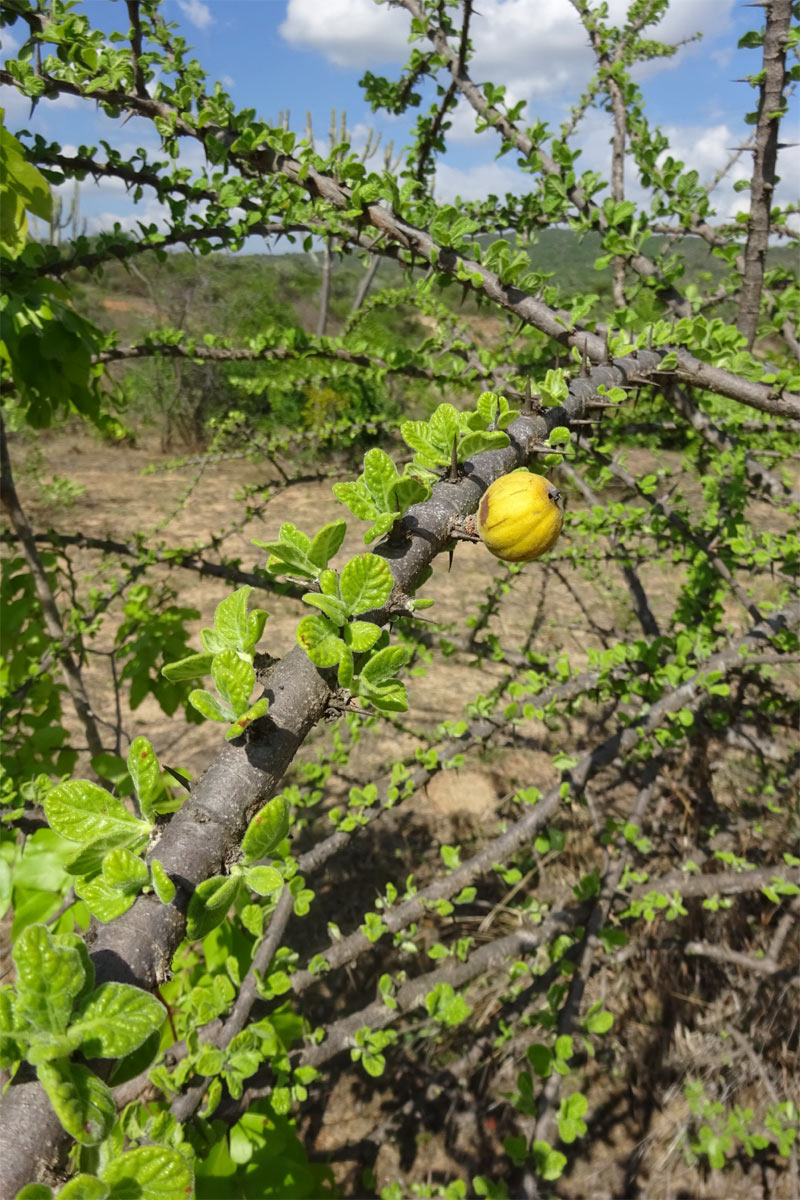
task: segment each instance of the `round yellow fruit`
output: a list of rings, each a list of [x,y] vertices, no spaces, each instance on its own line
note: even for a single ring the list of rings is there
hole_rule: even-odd
[[[563,521],[563,510],[560,491],[544,477],[524,471],[518,471],[501,477],[492,483],[482,497],[477,514],[478,533],[490,552],[499,558],[512,562],[524,562],[537,559],[551,549],[559,537]]]

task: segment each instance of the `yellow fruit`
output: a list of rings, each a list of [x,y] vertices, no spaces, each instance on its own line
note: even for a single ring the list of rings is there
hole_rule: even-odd
[[[503,476],[493,482],[484,494],[479,505],[477,520],[478,533],[490,552],[499,558],[512,562],[524,562],[536,559],[550,550],[557,540],[562,528],[563,514],[560,491],[543,476],[522,471]]]

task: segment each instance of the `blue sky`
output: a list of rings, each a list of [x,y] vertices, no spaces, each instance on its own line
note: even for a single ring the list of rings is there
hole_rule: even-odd
[[[267,119],[276,119],[280,110],[290,109],[292,127],[302,133],[310,109],[318,138],[326,140],[332,108],[346,109],[355,147],[362,145],[371,126],[399,150],[409,139],[410,119],[370,113],[357,82],[366,69],[396,77],[408,53],[408,13],[370,0],[164,0],[164,15],[175,22],[212,80],[221,79],[238,108],[253,107]],[[669,13],[655,35],[674,42],[702,32],[702,41],[685,44],[674,58],[644,65],[638,72],[651,120],[669,134],[674,154],[697,168],[703,181],[711,178],[749,134],[742,114],[756,103],[754,91],[732,80],[760,69],[760,51],[735,48],[740,35],[762,21],[762,11],[727,0],[673,0]],[[510,97],[528,101],[527,120],[539,116],[557,127],[592,73],[592,56],[570,0],[481,0],[470,29],[478,52],[471,71],[474,79],[506,83]],[[448,155],[437,172],[436,193],[440,198],[477,197],[526,187],[526,180],[515,168],[513,154],[498,161],[494,134],[474,135],[472,111],[462,102],[455,114]],[[88,103],[65,98],[39,105],[34,114],[10,89],[1,88],[0,97],[11,129],[33,129],[72,147],[105,137],[131,147],[144,144],[156,154],[159,141],[148,123],[134,118],[121,128]],[[138,215],[121,187],[83,185],[80,203],[92,230],[110,226],[116,218],[130,225],[139,214],[158,220],[158,206],[151,200]],[[582,164],[607,174],[609,123],[607,115],[594,110],[585,119],[576,141],[584,150]],[[736,195],[731,184],[747,174],[751,156],[744,155],[715,193],[721,218],[746,205],[746,193]],[[104,29],[127,27],[125,6],[118,0],[87,0],[80,6]],[[780,164],[784,200],[800,195],[800,153],[787,151]],[[0,32],[5,59],[23,33],[20,24]],[[205,169],[199,147],[186,147],[186,161],[196,169]],[[609,0],[612,18],[622,20],[626,0]],[[784,140],[800,140],[796,108],[788,133]],[[630,196],[636,200],[642,193],[631,179]]]

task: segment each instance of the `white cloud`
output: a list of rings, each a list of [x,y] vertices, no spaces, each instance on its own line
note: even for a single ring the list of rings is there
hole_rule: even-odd
[[[527,190],[525,178],[511,167],[492,162],[481,163],[466,169],[454,168],[443,161],[437,164],[435,179],[435,197],[441,203],[449,203],[459,197],[465,200],[482,199],[491,194],[504,198],[507,192],[517,193],[521,190]]]
[[[0,32],[0,47],[4,57],[12,57],[16,55],[21,43],[8,28],[4,27]]]
[[[710,127],[665,127],[664,132],[670,141],[669,154],[675,159],[683,161],[688,169],[697,170],[702,184],[710,185],[718,173],[732,163],[709,196],[717,215],[711,221],[730,221],[739,210],[747,211],[749,207],[749,195],[747,191],[735,192],[734,183],[750,179],[752,173],[753,157],[751,152],[745,151],[732,162],[736,147],[743,145],[749,132],[732,130],[724,122]],[[784,204],[795,200],[800,190],[800,162],[797,156],[784,151],[779,157],[778,170],[780,181],[775,192],[775,204]]]
[[[407,55],[410,18],[405,10],[376,5],[373,0],[289,0],[286,18],[279,28],[281,35],[293,46],[319,51],[336,66],[358,69],[386,61],[402,61]]]
[[[538,96],[564,97],[582,88],[593,68],[594,60],[587,35],[570,0],[492,0],[483,0],[473,19],[470,30],[476,50],[469,72],[476,83],[488,80],[506,85],[508,98],[513,102]],[[678,42],[696,32],[718,35],[726,24],[735,0],[676,0],[660,23],[645,31],[645,36],[668,42]],[[681,50],[671,59],[657,59],[645,64],[638,73],[651,76],[660,70],[673,68],[682,54],[694,52],[697,48],[695,44]],[[609,18],[612,23],[623,24],[630,0],[609,0]]]
[[[214,23],[214,19],[208,5],[202,0],[178,0],[178,4],[182,12],[189,22],[200,30],[204,30],[208,28]]]

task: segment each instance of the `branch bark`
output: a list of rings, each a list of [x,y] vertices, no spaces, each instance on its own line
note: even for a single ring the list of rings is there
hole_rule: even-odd
[[[757,332],[770,222],[770,214],[774,189],[777,179],[776,170],[780,121],[784,104],[785,59],[791,16],[791,0],[771,0],[765,7],[767,20],[763,51],[763,81],[760,86],[753,169],[750,186],[750,211],[747,227],[747,239],[744,255],[744,269],[736,325],[752,347]]]

